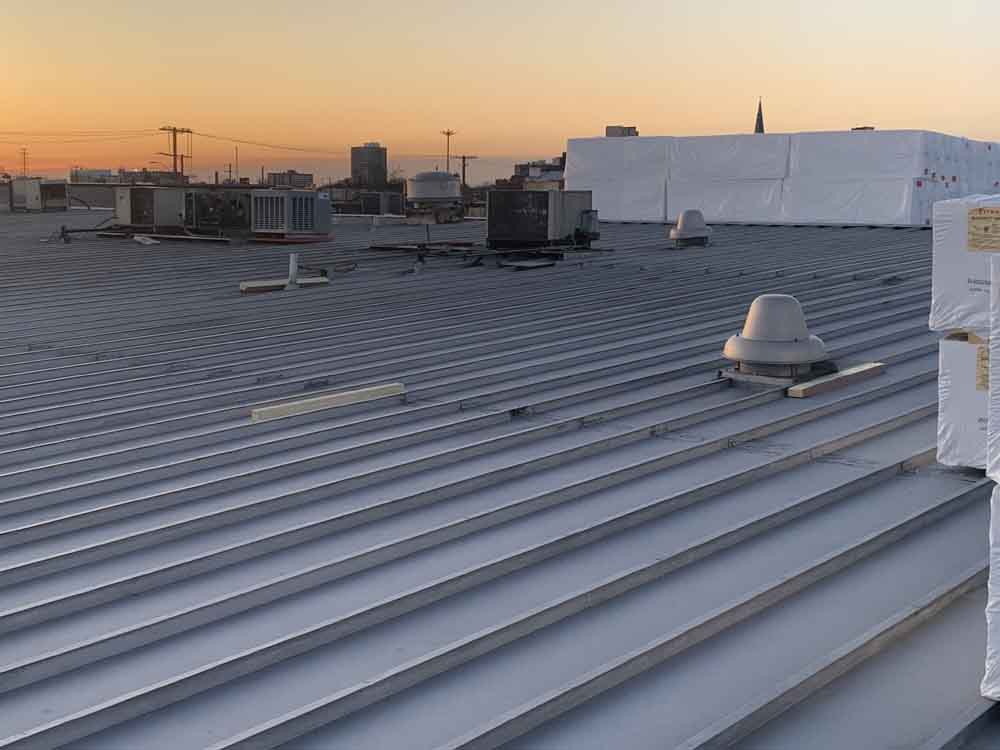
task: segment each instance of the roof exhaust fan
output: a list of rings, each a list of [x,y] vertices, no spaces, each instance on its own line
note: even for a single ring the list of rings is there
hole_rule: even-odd
[[[676,226],[669,231],[669,238],[675,242],[675,247],[696,246],[708,246],[712,230],[707,226],[702,211],[695,209],[687,209],[680,214]]]
[[[729,338],[723,350],[723,356],[736,364],[727,374],[741,379],[769,381],[776,379],[786,381],[798,381],[807,376],[826,375],[836,371],[836,367],[828,361],[825,346],[821,339],[809,333],[800,303],[794,296],[781,294],[766,294],[756,298],[750,306],[742,332]]]

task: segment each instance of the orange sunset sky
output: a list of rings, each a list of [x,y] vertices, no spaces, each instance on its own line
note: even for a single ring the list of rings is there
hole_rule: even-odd
[[[1000,98],[995,94],[1000,66],[1000,2],[901,0],[700,1],[678,0],[493,0],[380,2],[224,0],[159,2],[111,0],[27,2],[0,0],[3,76],[0,80],[0,167],[20,169],[20,146],[28,147],[32,172],[56,174],[74,164],[97,167],[146,166],[166,144],[162,135],[131,138],[69,137],[70,131],[133,131],[174,124],[207,133],[316,149],[311,155],[240,146],[244,174],[267,167],[299,167],[340,177],[349,145],[378,139],[390,147],[390,161],[410,171],[443,151],[442,128],[457,129],[452,151],[486,156],[469,177],[509,172],[514,158],[549,157],[565,149],[566,137],[600,134],[608,123],[636,124],[646,135],[744,132],[752,128],[757,95],[763,95],[768,131],[839,129],[857,125],[922,128],[1000,141]],[[205,176],[232,160],[232,145],[196,137],[192,171]]]

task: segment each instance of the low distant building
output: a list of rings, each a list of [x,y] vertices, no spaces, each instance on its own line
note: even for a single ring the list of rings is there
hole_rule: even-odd
[[[70,177],[69,181],[72,183],[96,183],[100,184],[115,183],[119,181],[119,176],[117,170],[107,169],[97,169],[78,167],[73,167],[70,172]]]
[[[145,184],[161,186],[185,185],[190,183],[190,177],[167,170],[132,170],[120,169],[118,173],[117,182],[121,184]]]
[[[496,187],[503,189],[563,189],[566,156],[565,152],[549,161],[541,160],[515,164],[513,176],[506,180],[496,180]]]
[[[612,125],[608,125],[606,128],[606,137],[635,137],[639,135],[638,129],[634,126]]]
[[[284,172],[272,172],[267,174],[266,184],[273,187],[286,187],[302,189],[314,186],[314,175],[310,173],[301,173],[294,170],[288,170]]]
[[[361,146],[351,147],[351,182],[353,186],[363,188],[382,189],[388,181],[387,148],[376,142],[370,142]]]
[[[405,201],[403,192],[390,190],[375,191],[363,190],[355,188],[331,187],[326,190],[330,197],[333,213],[344,214],[383,215],[402,215],[405,211]]]

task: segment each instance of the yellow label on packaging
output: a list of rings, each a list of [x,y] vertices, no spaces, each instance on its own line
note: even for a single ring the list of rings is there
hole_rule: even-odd
[[[988,346],[977,346],[976,377],[976,389],[982,391],[989,391],[989,351]]]
[[[983,207],[970,209],[968,216],[968,250],[973,251],[1000,251],[1000,207]]]

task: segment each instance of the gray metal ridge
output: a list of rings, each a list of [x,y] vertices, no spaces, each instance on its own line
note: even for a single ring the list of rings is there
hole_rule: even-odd
[[[830,554],[807,568],[790,572],[779,581],[748,593],[737,602],[713,612],[632,652],[524,705],[469,734],[440,746],[438,750],[482,750],[499,747],[531,730],[664,662],[682,652],[753,616],[816,583],[872,555],[901,538],[929,527],[942,518],[988,495],[992,488],[990,482],[984,480],[968,488],[962,488],[932,508],[910,516],[892,528],[870,534],[857,544]]]
[[[152,632],[156,638],[163,637],[163,626],[168,620],[173,623],[172,634],[323,584],[359,570],[363,558],[370,558],[377,564],[409,554],[551,506],[562,498],[551,493],[461,519],[421,533],[410,540],[395,540],[346,558],[325,563],[254,586],[244,591],[226,595],[213,602],[114,636],[114,642],[124,641],[132,649],[143,631]],[[898,419],[859,433],[831,440],[700,485],[682,493],[645,502],[636,509],[611,517],[528,550],[521,551],[511,558],[502,558],[483,567],[459,574],[466,583],[458,586],[452,578],[434,586],[448,595],[490,579],[492,570],[497,575],[505,575],[521,567],[602,538],[733,489],[892,431],[908,423]],[[932,461],[933,447],[927,447],[906,458],[882,465],[833,489],[810,496],[751,528],[771,529],[778,517],[791,521],[801,513],[835,501],[898,472],[911,470]],[[95,653],[88,660],[104,658],[120,651],[109,651],[103,640],[72,648],[62,660],[56,655],[45,656],[40,665],[31,661],[0,668],[0,693],[89,661],[80,661],[81,653]],[[602,483],[587,480],[590,490],[621,484],[629,478],[618,477]],[[748,537],[733,533],[727,537],[733,544]],[[393,609],[392,618],[402,613]]]
[[[937,615],[959,598],[976,589],[986,585],[989,572],[989,560],[984,558],[975,565],[848,643],[831,652],[802,672],[793,676],[747,705],[742,706],[678,747],[675,750],[714,750],[731,747],[754,731],[809,697],[865,660],[870,659]]]

